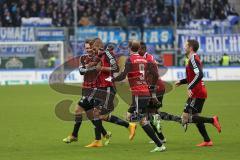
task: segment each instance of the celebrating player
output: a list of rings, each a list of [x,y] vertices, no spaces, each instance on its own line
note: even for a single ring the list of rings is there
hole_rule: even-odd
[[[106,81],[105,79],[113,75],[114,72],[118,72],[119,70],[116,60],[114,56],[113,49],[111,46],[108,46],[106,50],[103,49],[103,44],[101,40],[102,39],[96,38],[93,46],[95,51],[98,52],[98,57],[100,58],[101,64],[96,66],[97,71],[99,71],[99,73],[97,77],[97,90],[93,98],[97,101],[96,102],[94,107],[99,110],[98,111],[101,119],[105,121],[113,123],[124,127],[129,129],[129,139],[131,140],[133,139],[135,134],[136,124],[125,121],[116,116],[112,115],[111,114],[111,113],[114,109],[114,99],[116,92],[115,86],[113,82]],[[93,141],[92,143],[87,146],[89,147],[93,147],[98,146],[102,143],[99,141]],[[110,134],[112,133],[107,133]]]
[[[160,119],[165,120],[179,122],[181,122],[181,117],[169,114],[169,113],[164,112],[160,112],[159,110],[162,106],[163,97],[165,92],[165,87],[164,83],[158,73],[158,67],[157,63],[155,59],[151,54],[146,51],[146,44],[143,42],[140,43],[141,46],[139,52],[139,54],[145,58],[148,62],[148,69],[146,72],[146,80],[149,86],[149,87],[152,91],[152,93],[155,93],[158,100],[157,104],[152,101],[151,100],[147,108],[147,111],[149,114],[150,121],[151,125],[155,132],[158,136],[161,141],[161,142],[165,143],[167,141],[162,133],[162,132],[160,124]]]
[[[217,116],[212,117],[214,118],[201,117],[199,116],[202,110],[205,101],[207,97],[207,92],[206,88],[202,79],[203,77],[202,64],[199,57],[197,53],[196,53],[199,47],[199,43],[195,40],[188,40],[185,45],[186,55],[189,60],[187,65],[186,68],[186,78],[176,82],[176,86],[179,86],[183,84],[188,84],[187,90],[188,96],[188,97],[185,108],[183,112],[182,117],[183,124],[186,124],[186,128],[187,127],[187,123],[195,123],[198,129],[204,140],[204,142],[197,145],[198,146],[211,146],[214,144],[213,143],[209,137],[205,127],[204,123],[209,123],[214,125],[217,129],[220,134],[221,130],[221,127]]]
[[[84,80],[82,88],[82,97],[75,109],[75,121],[74,128],[72,134],[62,140],[66,143],[70,143],[78,140],[78,132],[82,122],[82,112],[86,112],[88,118],[91,120],[95,127],[95,130],[98,130],[98,133],[100,132],[100,135],[96,134],[96,138],[95,139],[100,141],[101,139],[101,132],[106,139],[106,141],[109,141],[109,137],[110,137],[104,128],[103,128],[101,120],[99,119],[94,118],[93,112],[94,108],[94,94],[97,83],[97,79],[96,76],[98,73],[96,70],[96,64],[98,64],[100,60],[95,54],[95,53],[92,48],[93,43],[95,42],[91,40],[86,40],[85,45],[85,50],[87,54],[81,56],[80,59],[80,65],[79,70],[82,75],[84,75]]]
[[[127,60],[126,62],[124,71],[120,73],[117,77],[113,78],[112,81],[120,81],[124,80],[127,75],[130,86],[133,97],[134,103],[133,103],[135,110],[135,114],[136,112],[139,117],[140,115],[140,123],[143,129],[148,136],[154,141],[157,146],[154,150],[150,152],[164,151],[166,148],[161,142],[155,134],[148,120],[146,113],[146,108],[148,104],[151,97],[149,90],[148,85],[145,78],[145,72],[147,65],[147,60],[138,54],[139,49],[140,47],[140,43],[136,41],[132,41],[131,43],[130,56]]]

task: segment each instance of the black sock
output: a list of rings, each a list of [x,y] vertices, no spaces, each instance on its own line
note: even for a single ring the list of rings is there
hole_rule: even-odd
[[[209,142],[210,140],[210,139],[206,130],[204,123],[197,123],[196,125],[200,133],[204,139],[205,142]]]
[[[102,121],[100,121],[101,123],[101,134],[104,136],[106,136],[107,132],[103,126],[102,123]]]
[[[164,140],[165,137],[164,136],[162,133],[163,132],[158,132],[158,131],[155,125],[152,124],[154,123],[150,123],[153,129],[157,135],[160,140]]]
[[[101,140],[101,135],[102,129],[101,124],[101,120],[92,120],[93,125],[95,126],[94,131],[95,129],[95,140]]]
[[[107,121],[109,122],[123,126],[127,128],[129,127],[129,123],[128,122],[121,119],[113,115],[111,115],[109,119]]]
[[[145,132],[155,143],[159,148],[160,146],[161,148],[162,144],[154,132],[154,131],[150,125],[151,124],[149,124],[142,126],[142,127]]]
[[[192,123],[213,123],[213,118],[202,117],[198,116],[192,116]]]
[[[76,115],[75,117],[75,121],[74,128],[72,134],[72,136],[77,137],[78,137],[78,133],[82,122],[82,116],[80,115]]]
[[[161,119],[165,120],[179,122],[180,124],[182,120],[180,116],[171,115],[171,114],[164,112],[160,112],[159,114],[161,118]]]

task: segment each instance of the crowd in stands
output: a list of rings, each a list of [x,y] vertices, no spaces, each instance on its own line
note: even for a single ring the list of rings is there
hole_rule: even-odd
[[[179,24],[177,25],[182,25],[182,26],[187,23],[192,19],[202,19],[219,20],[223,20],[227,18],[227,16],[231,15],[235,15],[238,16],[238,14],[228,1],[229,0],[185,0],[181,7],[179,17]]]
[[[78,0],[77,8],[78,18],[78,25],[81,26],[93,25],[102,26],[120,26],[124,27],[131,26],[157,26],[161,25],[164,26],[173,25],[175,17],[174,14],[174,8],[173,1],[169,0],[173,3],[166,3],[167,0]],[[0,26],[8,27],[11,26],[21,26],[21,17],[48,17],[52,18],[54,26],[61,27],[63,26],[70,27],[74,25],[74,0],[0,0]],[[177,0],[178,4],[178,25],[182,26],[189,22],[192,19],[199,19],[203,18],[215,20],[217,19],[221,20],[225,19],[229,15],[238,15],[234,9],[229,3],[228,0]]]

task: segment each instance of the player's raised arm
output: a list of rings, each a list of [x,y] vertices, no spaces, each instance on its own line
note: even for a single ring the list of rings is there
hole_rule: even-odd
[[[97,66],[97,70],[100,70],[104,72],[110,72],[114,73],[119,72],[119,67],[115,58],[113,54],[108,49],[105,51],[106,59],[109,63],[110,65],[110,67]]]
[[[111,80],[115,81],[121,81],[125,79],[131,68],[131,63],[130,59],[127,59],[125,64],[125,68],[123,72],[122,72],[116,77]]]

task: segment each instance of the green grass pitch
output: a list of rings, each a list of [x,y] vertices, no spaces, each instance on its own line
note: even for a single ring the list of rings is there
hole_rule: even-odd
[[[92,141],[94,136],[92,126],[89,122],[83,122],[79,135],[79,141],[71,144],[65,144],[61,141],[72,131],[73,122],[62,121],[56,117],[54,110],[56,104],[63,99],[71,99],[77,102],[78,96],[65,95],[55,92],[47,85],[21,86],[0,86],[0,160],[42,160],[44,159],[51,160],[120,160],[124,159],[131,160],[156,160],[154,159],[180,160],[184,159],[189,160],[240,160],[240,115],[240,81],[230,82],[206,82],[209,97],[206,102],[203,111],[203,115],[207,116],[218,115],[222,126],[222,133],[218,134],[215,128],[210,125],[207,125],[208,132],[214,143],[214,146],[210,148],[199,148],[194,146],[202,140],[196,127],[192,124],[185,134],[183,129],[180,125],[173,122],[163,122],[163,130],[167,140],[167,152],[150,153],[149,151],[154,148],[154,144],[148,144],[149,140],[138,125],[136,136],[134,140],[130,142],[128,139],[128,132],[125,128],[104,122],[105,127],[112,132],[113,136],[110,146],[99,148],[85,148],[84,146],[88,144]],[[164,99],[164,108],[161,110],[180,115],[182,111],[186,98],[186,87],[180,87],[167,94]],[[128,107],[122,100],[119,104],[114,113],[115,114],[123,117]]]

